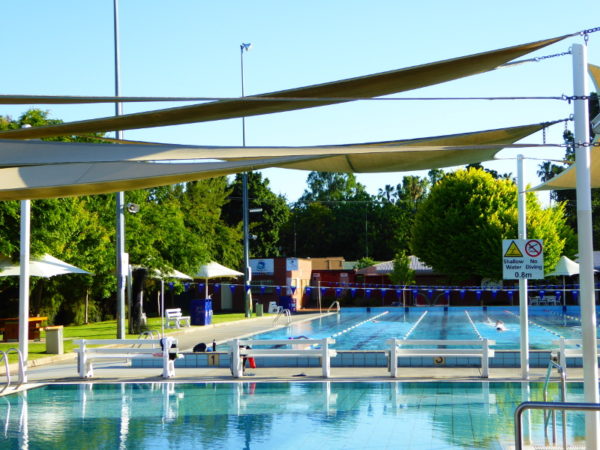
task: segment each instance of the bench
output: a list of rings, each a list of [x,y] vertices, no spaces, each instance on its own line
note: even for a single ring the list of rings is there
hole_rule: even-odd
[[[170,337],[160,339],[85,339],[73,341],[80,346],[75,350],[78,355],[78,373],[81,378],[89,378],[93,377],[93,363],[98,360],[133,359],[154,359],[161,358],[163,365],[162,378],[171,378],[175,376],[173,355],[177,353],[176,340]],[[162,350],[161,341],[163,341],[166,351]],[[103,347],[90,347],[90,346],[102,345]],[[112,347],[105,347],[108,345]]]
[[[397,365],[398,357],[425,357],[430,356],[434,358],[455,357],[476,357],[481,359],[482,378],[488,378],[489,374],[489,358],[494,357],[495,353],[489,346],[495,344],[495,341],[486,339],[474,340],[417,340],[392,339],[385,341],[390,348],[387,353],[388,357],[388,368],[393,378],[398,377],[398,369]],[[475,348],[447,348],[451,346],[470,347]],[[406,348],[418,346],[423,348]]]
[[[180,308],[176,308],[174,309],[165,309],[165,316],[166,322],[165,326],[168,328],[180,328],[183,322],[183,326],[190,326],[190,316],[183,316]]]
[[[323,376],[325,378],[330,378],[330,359],[336,356],[337,352],[328,346],[334,344],[335,340],[328,338],[323,339],[279,340],[257,340],[243,339],[245,340],[234,339],[231,343],[231,349],[232,373],[235,379],[243,377],[243,358],[266,357],[288,357],[292,356],[305,357],[320,357]],[[293,348],[272,348],[276,346],[279,347],[286,346],[290,346]],[[268,346],[271,348],[254,348],[257,346]],[[321,348],[314,348],[317,344]],[[245,348],[249,346],[253,348]]]
[[[562,339],[552,341],[552,344],[559,347],[551,351],[552,358],[557,360],[558,364],[565,368],[567,367],[567,358],[583,358],[583,354],[582,339],[570,339],[560,338]],[[598,346],[600,343],[600,339],[596,340]]]

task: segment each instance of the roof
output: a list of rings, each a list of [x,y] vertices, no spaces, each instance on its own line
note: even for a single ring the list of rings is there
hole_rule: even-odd
[[[367,276],[387,275],[393,271],[393,260],[378,263],[374,265],[358,270],[356,274],[361,274]],[[417,257],[413,255],[409,255],[410,265],[410,269],[415,271],[417,274],[432,273],[433,269],[425,264]]]

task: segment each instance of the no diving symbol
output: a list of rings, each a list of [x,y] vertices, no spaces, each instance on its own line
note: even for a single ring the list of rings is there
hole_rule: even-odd
[[[536,240],[531,240],[526,243],[525,247],[525,251],[528,256],[533,257],[539,257],[543,250],[542,243]]]

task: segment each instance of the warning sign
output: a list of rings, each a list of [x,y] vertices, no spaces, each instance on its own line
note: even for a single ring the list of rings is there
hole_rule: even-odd
[[[507,258],[514,257],[518,257],[522,259],[523,255],[514,241],[511,241],[511,242],[507,250],[504,254],[504,257],[509,257]]]
[[[513,240],[503,240],[503,278],[512,280],[519,279],[544,279],[543,248],[543,240],[511,239]]]

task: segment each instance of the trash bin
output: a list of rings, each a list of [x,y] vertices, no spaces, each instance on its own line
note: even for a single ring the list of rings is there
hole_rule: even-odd
[[[257,303],[256,306],[256,316],[259,317],[263,316],[263,305],[261,303]]]
[[[59,326],[50,326],[45,328],[46,334],[46,354],[64,354],[63,337],[63,326],[61,325]]]
[[[192,299],[191,302],[191,308],[190,306],[191,314],[191,325],[208,325],[212,323],[213,310],[212,309],[212,300],[208,299]]]

